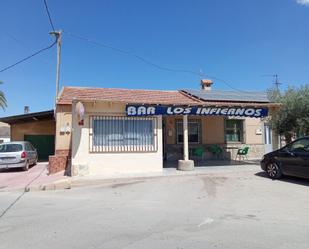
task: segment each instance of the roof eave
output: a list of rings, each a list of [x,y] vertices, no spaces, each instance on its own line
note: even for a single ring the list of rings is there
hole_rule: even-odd
[[[49,110],[47,111],[32,113],[17,115],[5,117],[0,118],[0,122],[6,123],[12,125],[10,124],[20,123],[39,120],[53,119],[54,117],[54,110]]]
[[[244,107],[266,107],[271,108],[278,107],[278,108],[282,105],[279,103],[275,103],[269,102],[271,103],[255,102],[238,102],[224,101],[226,102],[220,101],[210,101],[186,103],[153,103],[149,102],[149,103],[140,102],[120,101],[96,99],[95,98],[91,99],[91,98],[86,99],[80,98],[74,98],[71,102],[71,103],[67,102],[63,103],[58,103],[58,105],[72,105],[73,101],[77,102],[79,101],[89,103],[97,102],[112,103],[124,104],[139,105],[137,104],[146,105],[168,105],[195,106],[211,106],[222,107],[231,106],[229,105]]]

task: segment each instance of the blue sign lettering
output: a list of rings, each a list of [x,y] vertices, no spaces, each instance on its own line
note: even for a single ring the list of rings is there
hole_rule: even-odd
[[[254,117],[259,118],[268,116],[268,108],[251,108],[245,107],[247,108],[237,107],[202,107],[194,106],[190,107],[176,106],[165,106],[135,105],[126,105],[126,112],[127,116],[141,116],[164,115],[198,115],[202,116],[217,115],[227,116],[250,117]]]

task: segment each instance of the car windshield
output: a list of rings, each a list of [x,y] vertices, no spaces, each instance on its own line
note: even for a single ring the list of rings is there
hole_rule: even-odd
[[[15,152],[22,151],[22,145],[20,144],[1,144],[0,147],[0,153],[3,152]]]
[[[289,149],[293,152],[309,152],[309,139],[302,139],[300,140],[299,140],[291,144]]]

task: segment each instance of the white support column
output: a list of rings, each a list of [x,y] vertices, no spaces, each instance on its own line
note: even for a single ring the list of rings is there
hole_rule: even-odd
[[[178,170],[188,171],[193,170],[194,170],[194,162],[193,160],[189,160],[189,152],[188,133],[188,117],[187,115],[183,115],[183,160],[179,160],[178,163]]]
[[[183,115],[183,156],[184,158],[182,159],[186,161],[189,160],[189,154],[188,137],[188,117],[187,115]]]

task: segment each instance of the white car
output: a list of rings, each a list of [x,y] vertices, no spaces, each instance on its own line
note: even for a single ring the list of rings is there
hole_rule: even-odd
[[[21,168],[26,171],[30,168],[28,167],[36,164],[38,159],[38,155],[36,150],[32,145],[30,142],[24,141],[18,141],[16,142],[9,142],[0,144],[0,169],[19,168]]]

